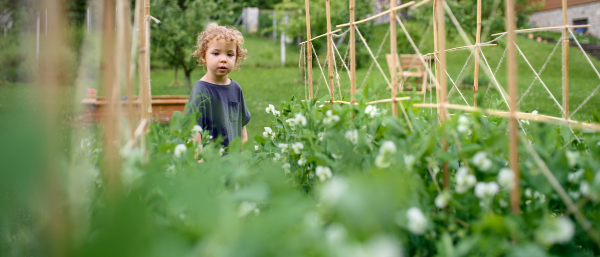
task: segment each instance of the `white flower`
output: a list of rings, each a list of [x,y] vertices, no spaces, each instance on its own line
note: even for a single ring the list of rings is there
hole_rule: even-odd
[[[580,180],[584,173],[584,170],[582,169],[579,170],[568,174],[567,179],[569,182],[576,183]]]
[[[178,144],[175,148],[174,150],[174,154],[175,158],[178,158],[182,156],[182,154],[186,152],[187,150],[187,149],[186,145],[182,144]]]
[[[297,113],[296,115],[295,113],[294,123],[298,125],[306,126],[307,120],[301,113]]]
[[[273,161],[276,162],[281,158],[281,155],[277,153],[274,153],[274,156]]]
[[[507,168],[502,168],[499,173],[498,176],[498,181],[499,185],[503,187],[505,189],[510,190],[515,187],[514,179],[515,175],[513,171],[511,169]]]
[[[271,104],[269,104],[269,106],[265,109],[267,113],[271,113],[275,116],[280,116],[280,112],[274,109],[276,108]]]
[[[475,194],[478,198],[482,199],[486,199],[493,196],[498,193],[499,189],[499,187],[497,183],[492,181],[487,183],[483,182],[478,182],[475,186]]]
[[[568,163],[570,167],[574,167],[577,163],[577,159],[579,158],[579,152],[566,151],[566,157],[568,161]]]
[[[309,172],[307,175],[307,176],[309,179],[313,179],[314,177],[314,173],[313,172]]]
[[[260,213],[260,209],[257,208],[257,203],[244,201],[239,205],[238,210],[238,215],[239,217],[243,217],[250,213],[250,212],[254,212],[256,216],[257,215]]]
[[[536,115],[538,114],[538,111],[537,110],[533,110],[531,113],[531,114]]]
[[[472,159],[473,163],[482,171],[486,171],[490,169],[492,165],[492,161],[488,158],[486,152],[482,151],[480,151],[475,154]]]
[[[329,124],[333,122],[338,122],[340,119],[338,115],[333,115],[332,111],[330,110],[329,109],[326,113],[326,117],[323,119],[323,123],[325,124]]]
[[[469,129],[469,121],[467,117],[463,115],[461,115],[458,120],[458,123],[457,130],[459,133],[463,133],[468,131]]]
[[[388,235],[376,235],[371,238],[366,244],[364,248],[363,255],[359,255],[361,256],[384,257],[392,257],[403,256],[403,253],[401,245],[395,237]]]
[[[278,117],[280,116],[280,111],[275,110],[274,113],[275,116]]]
[[[391,157],[397,150],[395,144],[391,141],[384,141],[381,146],[379,150],[379,153],[375,160],[375,165],[380,168],[386,168],[390,166],[392,158]]]
[[[386,154],[390,153],[392,154],[396,153],[397,149],[395,144],[391,141],[384,141],[381,146],[379,150],[379,153],[382,154]]]
[[[409,169],[412,168],[416,161],[416,158],[411,154],[407,155],[404,155],[404,162]]]
[[[318,166],[317,165],[315,174],[316,172],[317,177],[319,177],[320,181],[324,181],[327,179],[332,177],[332,173],[330,168],[328,167]]]
[[[543,204],[544,202],[545,204],[546,197],[545,195],[537,191],[536,190],[533,194],[533,198],[539,200],[539,202]]]
[[[219,150],[219,156],[222,156],[224,154],[225,150],[226,149],[222,148]]]
[[[450,194],[447,192],[442,192],[442,193],[438,195],[435,199],[435,206],[441,209],[446,207],[448,203],[451,198]]]
[[[324,202],[329,204],[334,203],[344,195],[349,187],[346,181],[341,178],[337,177],[332,179],[323,185],[321,192],[321,198]]]
[[[473,174],[469,174],[468,169],[465,167],[459,167],[455,175],[455,180],[457,184],[455,189],[457,193],[462,194],[466,192],[472,187],[476,184],[477,181],[475,176]]]
[[[552,218],[540,226],[536,234],[536,239],[541,243],[545,245],[551,245],[557,243],[565,243],[569,242],[573,238],[575,230],[574,223],[569,219],[565,217],[560,217],[556,218]]]
[[[291,119],[287,119],[286,121],[292,128],[296,125],[295,120],[294,118],[289,118]]]
[[[192,132],[192,136],[195,137],[199,135],[203,130],[202,129],[199,125],[194,125],[194,126],[191,131]]]
[[[358,130],[354,129],[355,130],[350,130],[345,133],[345,138],[353,144],[356,145],[358,142]]]
[[[423,213],[419,208],[415,207],[411,207],[407,212],[408,223],[407,226],[411,233],[415,234],[416,235],[420,235],[424,234],[427,228],[427,220]]]
[[[263,136],[267,138],[271,138],[272,141],[275,137],[275,133],[273,133],[272,129],[269,127],[264,127],[265,131],[263,132]]]
[[[297,142],[293,144],[292,144],[291,148],[292,148],[295,154],[300,154],[302,149],[304,148],[304,146],[301,142]]]
[[[325,133],[323,132],[319,132],[317,136],[319,141],[323,141],[324,139],[324,137]]]
[[[288,163],[284,163],[282,167],[284,170],[284,171],[286,174],[290,172],[290,164]]]
[[[376,116],[377,114],[377,109],[376,107],[372,105],[368,105],[365,109],[364,113],[368,115],[372,118]]]
[[[580,189],[581,195],[588,197],[591,197],[592,195],[590,190],[589,185],[587,181],[582,181],[580,185]]]
[[[524,195],[529,198],[533,197],[532,196],[532,193],[530,188],[526,188],[524,192]]]
[[[574,191],[568,191],[569,196],[575,200],[579,199],[581,195],[580,192]]]
[[[256,151],[259,150],[260,146],[259,148],[259,145],[254,145],[254,147]]]
[[[341,154],[339,155],[332,153],[331,155],[333,159],[338,160],[342,158],[342,155]]]
[[[299,159],[297,163],[298,163],[299,166],[304,166],[306,164],[307,160],[303,157]]]
[[[286,153],[288,149],[288,145],[284,143],[279,143],[278,146],[281,150],[282,153]]]

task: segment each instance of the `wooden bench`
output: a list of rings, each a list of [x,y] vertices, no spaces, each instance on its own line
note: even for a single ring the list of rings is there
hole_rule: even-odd
[[[386,54],[386,59],[391,72],[396,72],[397,76],[397,83],[399,86],[399,92],[403,92],[404,90],[411,91],[413,88],[409,86],[405,87],[404,85],[408,83],[409,81],[413,83],[417,89],[417,94],[425,94],[426,90],[428,86],[427,82],[428,78],[428,73],[426,72],[426,68],[422,63],[418,55],[412,54],[404,54],[400,55],[400,62],[397,55],[394,59],[396,63],[396,71],[391,70],[392,58],[391,54]],[[426,62],[429,60],[425,57],[424,57]]]

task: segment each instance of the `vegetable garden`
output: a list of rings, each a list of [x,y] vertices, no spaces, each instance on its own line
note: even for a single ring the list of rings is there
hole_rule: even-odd
[[[233,140],[225,152],[220,143],[222,138],[203,140],[200,146],[190,140],[201,132],[206,139],[210,135],[196,124],[197,114],[174,113],[169,124],[153,123],[150,87],[149,23],[159,21],[151,16],[149,0],[136,1],[133,27],[126,21],[131,14],[126,0],[104,2],[103,45],[102,83],[107,109],[97,134],[73,120],[69,125],[50,101],[32,101],[31,117],[6,116],[8,120],[33,125],[38,119],[45,131],[31,136],[33,130],[2,126],[8,132],[0,134],[2,142],[41,142],[35,152],[21,146],[0,152],[1,159],[15,175],[0,181],[0,205],[6,214],[0,215],[0,252],[2,256],[40,255],[75,256],[193,255],[210,256],[590,256],[600,255],[600,113],[596,112],[590,122],[573,121],[569,117],[587,104],[598,88],[575,111],[568,111],[568,47],[563,49],[563,102],[557,102],[562,117],[531,113],[518,112],[516,53],[525,58],[515,41],[514,6],[511,0],[506,2],[507,32],[488,43],[481,43],[481,18],[478,22],[475,45],[464,35],[465,47],[445,49],[445,12],[461,34],[465,34],[444,0],[433,2],[436,51],[423,55],[396,14],[401,8],[426,8],[426,2],[410,2],[364,20],[354,21],[354,0],[349,0],[350,22],[337,26],[350,28],[336,35],[329,21],[326,34],[311,38],[309,4],[306,0],[307,40],[301,44],[300,65],[306,88],[306,99],[293,98],[264,109],[273,119],[251,143],[242,144],[240,139]],[[381,16],[390,16],[390,56],[396,58],[396,24],[401,27],[429,78],[423,95],[403,90],[402,70],[391,58],[389,78],[377,62],[378,53],[369,49],[374,76],[380,73],[388,83],[392,98],[374,101],[372,84],[356,89],[355,45],[362,37],[356,25]],[[454,81],[446,71],[446,51],[470,50],[474,60],[474,103],[449,104],[449,93],[467,94],[456,86],[462,75]],[[61,53],[41,54],[38,79],[46,84],[36,99],[59,98]],[[481,47],[494,47],[505,34],[509,44],[495,71],[487,62]],[[322,66],[311,45],[312,40],[327,40],[327,67]],[[338,70],[349,75],[350,99],[336,99],[336,86],[341,96]],[[507,93],[494,77],[505,56],[509,79]],[[340,54],[332,38],[349,33],[348,59]],[[313,96],[313,75],[324,80],[329,94],[319,99]],[[69,160],[63,163],[52,158],[57,144],[69,147]],[[479,68],[492,80],[484,92],[477,92]],[[476,108],[491,101],[488,90],[497,90],[500,104],[492,109]],[[60,46],[65,36],[59,33],[48,41],[47,49]],[[572,26],[563,25],[562,43],[568,46]],[[41,2],[52,12],[60,13],[59,3],[50,0]],[[136,71],[140,90],[138,98],[132,97]],[[122,86],[129,96],[124,105],[118,96]],[[31,163],[12,157],[27,151]],[[533,66],[537,81],[546,86]],[[453,86],[447,91],[447,76]],[[63,133],[71,142],[61,142]],[[60,28],[61,22],[49,23]]]

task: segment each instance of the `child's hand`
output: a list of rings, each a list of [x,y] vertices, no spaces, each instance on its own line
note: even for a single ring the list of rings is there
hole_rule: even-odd
[[[197,161],[199,162],[197,163],[203,163],[204,162],[203,159],[201,159]]]

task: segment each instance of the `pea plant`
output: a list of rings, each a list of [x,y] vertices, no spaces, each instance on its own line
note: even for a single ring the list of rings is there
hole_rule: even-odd
[[[274,115],[272,124],[264,129],[262,136],[255,136],[255,157],[256,161],[277,164],[289,182],[306,195],[315,198],[323,221],[331,230],[334,225],[346,229],[347,237],[361,241],[360,230],[393,232],[411,255],[429,255],[436,254],[452,256],[482,255],[567,254],[598,254],[599,209],[600,183],[600,138],[598,134],[587,131],[573,131],[568,127],[559,127],[522,119],[522,133],[526,143],[530,145],[582,215],[577,224],[575,211],[568,207],[544,174],[536,159],[521,145],[519,152],[520,179],[518,185],[514,183],[515,172],[508,167],[507,119],[475,113],[456,113],[446,123],[439,124],[435,111],[413,108],[404,102],[408,118],[393,118],[382,108],[365,104],[362,96],[357,96],[358,105],[341,105],[319,104],[317,100],[283,102],[279,109],[269,106],[266,111]],[[510,209],[510,191],[517,186],[520,190],[519,200],[521,213],[514,215]],[[448,186],[444,186],[442,170],[446,167],[449,172]],[[442,139],[447,140],[447,151],[442,148]],[[365,209],[351,209],[358,206]]]

